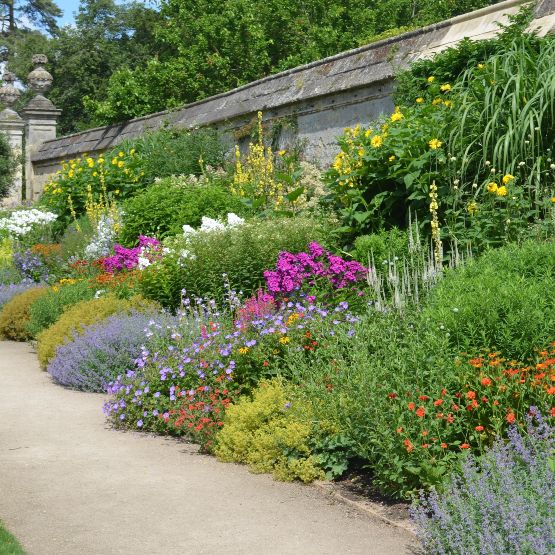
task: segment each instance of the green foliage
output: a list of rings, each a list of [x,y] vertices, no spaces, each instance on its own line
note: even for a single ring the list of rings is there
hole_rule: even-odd
[[[355,239],[354,246],[353,257],[362,263],[367,265],[373,260],[378,267],[385,262],[391,261],[397,258],[401,259],[408,255],[409,246],[408,233],[397,228],[393,228],[386,231],[382,231],[369,235],[360,236]]]
[[[243,292],[246,296],[254,294],[264,283],[263,271],[273,266],[280,251],[300,252],[306,249],[309,242],[318,241],[325,245],[328,233],[327,224],[314,218],[299,218],[290,219],[286,218],[248,223],[235,228],[221,231],[203,232],[169,243],[172,253],[165,256],[161,262],[154,264],[143,270],[140,282],[140,288],[144,296],[160,302],[163,306],[175,308],[180,305],[183,288],[192,299],[196,296],[213,299],[220,303],[225,301],[227,291],[224,274],[233,290]]]
[[[0,553],[3,555],[25,555],[25,552],[15,537],[6,529],[0,520]]]
[[[29,310],[29,321],[27,325],[27,329],[33,338],[41,332],[56,322],[64,311],[69,307],[77,303],[94,297],[96,291],[90,285],[87,281],[77,281],[79,282],[54,286],[49,289],[47,294],[40,297],[32,304]]]
[[[548,292],[555,283],[555,245],[551,242],[540,244],[529,242],[520,247],[513,246],[488,252],[478,259],[471,261],[461,270],[448,273],[431,294],[422,316],[429,326],[449,335],[449,341],[458,352],[472,352],[478,350],[500,350],[504,356],[518,360],[534,356],[535,349],[552,341],[555,322],[555,302]]]
[[[111,76],[104,96],[90,100],[86,103],[99,122],[110,123],[174,107],[231,89],[273,73],[326,57],[370,41],[376,36],[388,36],[388,31],[407,25],[424,25],[490,4],[491,0],[470,0],[439,3],[428,0],[417,4],[410,0],[385,0],[369,7],[353,0],[310,0],[302,3],[292,0],[226,0],[217,4],[206,0],[162,0],[159,20],[155,30],[156,42],[162,49],[161,54],[146,63],[132,67],[129,63]],[[247,52],[244,47],[247,42],[249,46]]]
[[[0,133],[0,199],[8,196],[13,182],[17,161],[13,155],[6,136],[4,133]]]
[[[162,239],[168,236],[182,233],[182,228],[185,224],[195,227],[200,226],[202,217],[205,216],[218,219],[230,212],[243,215],[247,209],[238,197],[230,193],[226,185],[225,177],[212,173],[208,173],[200,179],[193,177],[167,178],[159,181],[123,204],[123,227],[119,234],[119,239],[122,244],[130,246],[134,245],[141,234]]]
[[[555,72],[551,63],[555,46],[554,39],[519,33],[518,21],[495,44],[494,54],[465,70],[454,82],[443,82],[441,71],[455,54],[461,59],[473,49],[466,42],[457,50],[438,55],[440,75],[419,76],[420,91],[407,107],[398,107],[387,122],[375,122],[371,127],[347,129],[339,142],[341,150],[327,176],[344,223],[342,230],[352,234],[394,225],[406,226],[409,210],[425,225],[430,221],[430,188],[436,185],[442,237],[475,250],[552,233],[551,214],[555,188],[555,165],[552,158],[554,104],[552,92]]]
[[[217,168],[222,166],[225,160],[225,149],[216,130],[210,129],[181,130],[172,128],[164,128],[158,131],[148,133],[137,139],[126,141],[121,145],[124,150],[135,150],[140,161],[140,167],[145,183],[152,183],[157,179],[172,176],[178,176],[201,175],[207,167]]]
[[[26,341],[32,338],[32,336],[27,329],[30,316],[30,308],[35,301],[47,294],[49,288],[41,287],[37,287],[18,294],[2,307],[0,314],[0,336],[6,339],[17,341]]]
[[[125,312],[129,313],[134,310],[152,310],[156,305],[143,299],[138,295],[128,300],[120,299],[111,295],[107,295],[100,298],[80,301],[67,309],[56,322],[37,336],[37,351],[40,364],[43,369],[47,366],[48,362],[54,357],[57,347],[70,341],[74,334],[81,334],[84,327],[100,321],[116,313]]]
[[[253,398],[243,397],[236,403],[228,407],[225,414],[223,427],[216,436],[215,454],[221,461],[247,463],[253,472],[272,473],[276,479],[288,481],[299,479],[307,483],[325,476],[318,464],[318,458],[311,453],[310,440],[312,429],[309,406],[291,402],[292,389],[280,380],[262,381],[253,394]]]

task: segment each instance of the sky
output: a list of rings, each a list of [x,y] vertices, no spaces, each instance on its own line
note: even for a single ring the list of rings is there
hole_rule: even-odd
[[[62,18],[60,18],[59,23],[60,26],[73,23],[74,21],[73,12],[77,12],[79,4],[79,0],[57,0],[56,3],[61,9],[64,12]]]

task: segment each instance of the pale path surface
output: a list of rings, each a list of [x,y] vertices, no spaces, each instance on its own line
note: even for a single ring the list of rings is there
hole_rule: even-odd
[[[337,554],[394,555],[411,553],[412,537],[404,532],[376,521],[332,501],[311,487],[274,482],[269,476],[251,475],[245,467],[219,463],[213,458],[197,454],[194,445],[138,433],[124,433],[112,430],[106,424],[101,409],[103,396],[67,390],[52,383],[48,375],[39,370],[35,355],[27,344],[0,342],[0,517],[31,555],[141,554]]]

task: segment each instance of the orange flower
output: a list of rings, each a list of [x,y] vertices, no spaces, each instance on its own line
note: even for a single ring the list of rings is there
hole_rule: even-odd
[[[469,449],[470,447],[470,445],[466,443],[464,443],[460,445],[460,448],[463,449]]]
[[[546,391],[548,395],[555,395],[555,386],[554,386],[547,388]]]
[[[423,407],[419,407],[416,411],[416,416],[420,418],[422,418],[425,416],[426,412],[424,408]]]
[[[444,403],[443,399],[437,399],[439,400],[435,400],[433,404],[435,405],[433,406],[439,406]]]
[[[509,412],[506,417],[506,421],[510,424],[513,424],[515,421],[515,417],[514,413],[510,412]]]
[[[555,407],[552,407],[550,411],[551,418],[552,417],[554,417],[555,419]]]
[[[454,422],[454,416],[451,414],[449,414],[446,420],[450,424]]]
[[[447,393],[447,391],[444,387],[441,392],[441,397],[444,397]]]
[[[411,411],[415,409],[415,403],[413,402],[409,402],[407,406],[410,411],[411,409]]]
[[[476,395],[477,394],[473,391],[468,391],[466,394],[467,399],[475,399]]]
[[[430,400],[429,399],[429,397],[425,395],[420,395],[418,399],[422,401]]]
[[[490,386],[492,383],[491,379],[487,377],[483,377],[485,378],[482,378],[481,383],[483,386]]]
[[[474,358],[470,360],[469,359],[469,364],[474,367],[477,368],[481,368],[483,364],[483,358]]]
[[[399,434],[403,432],[403,427],[398,427],[396,430],[397,433]]]
[[[413,451],[414,447],[410,441],[409,439],[405,439],[403,443],[407,452],[410,453]]]
[[[422,436],[426,437],[427,435],[428,437],[428,431],[422,431]]]
[[[476,431],[481,432],[484,430],[484,427],[480,425],[478,426],[476,426],[475,429]]]
[[[425,443],[426,444],[422,444],[422,448],[427,449],[429,446],[429,444]]]
[[[443,448],[444,449],[448,447],[447,443],[442,442],[440,445],[442,449]]]

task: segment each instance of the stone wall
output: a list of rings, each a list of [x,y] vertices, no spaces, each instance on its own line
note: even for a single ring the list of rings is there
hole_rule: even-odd
[[[33,189],[38,190],[59,167],[60,161],[86,153],[95,154],[116,145],[125,139],[136,137],[166,124],[182,128],[212,126],[222,131],[230,145],[241,139],[244,130],[249,128],[259,109],[263,112],[265,122],[279,130],[281,141],[297,139],[304,143],[306,156],[323,164],[329,162],[335,150],[335,139],[345,127],[368,121],[393,109],[391,95],[394,88],[394,75],[412,62],[454,45],[465,37],[477,40],[494,36],[498,30],[498,23],[507,23],[507,16],[516,13],[525,2],[521,0],[508,0],[495,5],[436,24],[280,73],[173,111],[167,111],[131,120],[121,124],[94,129],[45,142],[32,156],[35,183]],[[536,19],[533,25],[543,36],[555,27],[555,0],[540,0],[536,8]]]

